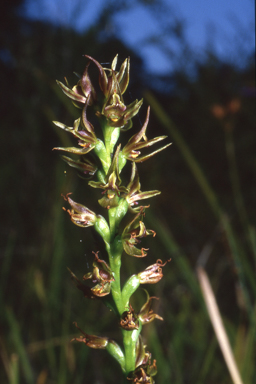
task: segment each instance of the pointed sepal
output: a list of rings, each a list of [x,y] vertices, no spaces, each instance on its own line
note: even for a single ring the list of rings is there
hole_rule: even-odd
[[[138,318],[139,318],[143,325],[152,322],[155,318],[161,320],[163,320],[163,318],[155,313],[153,311],[151,308],[153,298],[158,300],[158,298],[156,297],[150,297],[148,292],[145,290],[147,297],[146,303],[143,305],[138,314]]]
[[[97,166],[88,160],[83,158],[83,160],[81,161],[72,159],[66,156],[62,156],[62,159],[70,166],[77,169],[78,170],[84,174],[94,175],[98,168],[97,167]]]
[[[168,147],[168,146],[172,144],[170,143],[147,155],[141,156],[139,155],[141,154],[140,149],[149,147],[162,140],[166,138],[168,136],[160,136],[150,140],[147,139],[146,135],[146,131],[148,124],[149,121],[150,107],[148,107],[146,119],[140,131],[136,134],[131,137],[128,142],[125,146],[122,151],[122,155],[127,159],[136,162],[142,162],[146,160]]]

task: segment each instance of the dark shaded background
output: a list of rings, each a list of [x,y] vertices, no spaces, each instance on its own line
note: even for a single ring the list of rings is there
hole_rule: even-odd
[[[151,209],[146,218],[150,227],[158,232],[156,239],[148,242],[150,250],[147,260],[134,260],[124,255],[124,278],[161,258],[165,261],[172,256],[172,262],[164,269],[165,277],[158,285],[148,287],[150,293],[161,298],[157,311],[165,320],[164,324],[153,323],[144,328],[144,335],[150,350],[158,362],[157,383],[229,383],[230,379],[205,309],[195,274],[196,264],[203,264],[210,276],[238,364],[246,384],[256,380],[254,368],[255,338],[255,243],[255,164],[256,133],[255,128],[255,66],[253,49],[238,67],[236,62],[222,62],[212,51],[204,52],[204,60],[198,59],[189,48],[182,32],[182,24],[174,25],[168,31],[181,47],[181,57],[172,73],[162,76],[147,73],[141,58],[114,35],[106,33],[111,17],[129,3],[124,1],[114,11],[112,2],[103,13],[99,12],[97,23],[83,34],[41,22],[28,21],[20,16],[22,1],[4,2],[0,15],[1,117],[1,235],[0,304],[1,322],[0,335],[1,361],[0,382],[13,384],[20,383],[118,383],[119,369],[104,351],[95,351],[68,341],[77,333],[71,322],[75,321],[89,333],[104,335],[119,340],[115,318],[100,304],[84,300],[73,286],[66,268],[70,268],[80,277],[86,273],[92,261],[91,250],[98,251],[98,246],[89,229],[83,230],[72,225],[63,211],[61,193],[73,192],[76,200],[85,203],[92,199],[90,208],[97,207],[97,199],[73,170],[66,166],[51,148],[69,144],[70,137],[54,127],[51,121],[58,120],[71,125],[77,112],[57,87],[55,79],[62,80],[66,75],[72,84],[77,81],[72,71],[82,73],[85,63],[82,54],[89,54],[101,62],[110,62],[118,51],[121,63],[125,57],[131,56],[131,79],[127,100],[143,97],[145,101],[138,118],[134,118],[134,126],[140,127],[149,103],[152,109],[148,138],[167,133],[174,145],[139,167],[142,190],[159,189],[163,193],[151,201]],[[142,2],[146,6],[157,7],[158,1]],[[223,216],[230,225],[231,233],[223,224]],[[113,369],[116,373],[115,381],[112,375]]]

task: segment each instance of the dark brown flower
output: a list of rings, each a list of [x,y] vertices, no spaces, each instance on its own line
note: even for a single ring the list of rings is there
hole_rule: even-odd
[[[139,323],[138,317],[136,314],[130,303],[129,308],[129,310],[124,312],[122,315],[119,323],[122,328],[128,330],[140,329],[139,328],[140,324]]]
[[[136,369],[128,375],[127,379],[131,381],[135,384],[141,384],[139,383],[148,384],[154,384],[153,376],[155,376],[157,372],[156,361],[157,360],[153,360],[153,364],[151,364],[151,354],[147,352],[145,352],[145,347],[143,344],[141,336],[139,336],[139,337],[136,344]]]

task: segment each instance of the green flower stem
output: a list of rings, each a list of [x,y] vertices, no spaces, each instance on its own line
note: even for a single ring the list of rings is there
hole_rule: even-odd
[[[127,375],[132,371],[134,371],[136,367],[136,343],[142,328],[142,326],[140,322],[139,328],[131,331],[127,330],[123,330],[122,332],[123,336],[124,349],[125,363],[125,370]]]
[[[111,244],[106,243],[106,248],[109,258],[109,265],[115,280],[111,283],[111,293],[119,314],[120,316],[124,311],[123,301],[122,298],[121,289],[120,276],[121,260],[122,250],[123,252],[121,240],[117,236],[111,243]]]
[[[121,291],[120,277],[121,259],[121,254],[114,254],[111,252],[111,248],[110,246],[109,257],[109,264],[115,280],[112,282],[111,286],[111,290],[112,296],[118,310],[120,317],[124,311],[124,309]]]
[[[109,258],[109,264],[115,280],[111,284],[111,291],[114,302],[120,316],[129,309],[129,303],[131,295],[136,291],[140,284],[138,277],[134,275],[127,281],[122,292],[120,278],[121,258],[123,251],[122,238],[117,235],[119,226],[122,219],[123,219],[127,212],[129,205],[126,199],[120,197],[118,206],[109,209],[108,212],[109,226],[107,223],[102,217],[97,222],[96,229],[100,234],[105,242]],[[140,323],[139,328],[131,331],[122,329],[124,349],[124,355],[119,357],[121,366],[126,378],[130,372],[135,370],[136,366],[136,343],[142,327],[141,322]],[[108,174],[115,145],[120,135],[120,129],[111,127],[105,125],[103,128],[104,141],[105,145],[100,141],[95,151],[101,161],[104,172]],[[122,169],[126,162],[126,160],[123,155],[119,154],[119,167]]]
[[[121,237],[116,235],[117,230],[120,222],[126,213],[129,205],[125,199],[120,199],[118,207],[109,209],[109,217],[110,237],[111,241],[110,245],[107,249],[109,257],[109,264],[115,279],[111,285],[111,290],[112,296],[118,310],[120,316],[129,309],[129,301],[130,297],[140,285],[139,279],[135,275],[131,277],[125,285],[124,296],[121,290],[120,278],[121,258],[123,251],[123,247]],[[142,327],[140,322],[139,328],[131,331],[122,329],[124,349],[124,368],[122,367],[125,372],[125,378],[132,371],[134,371],[136,367],[136,343]]]

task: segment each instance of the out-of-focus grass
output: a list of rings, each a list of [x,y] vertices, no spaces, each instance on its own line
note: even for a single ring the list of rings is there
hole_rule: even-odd
[[[16,318],[11,310],[7,308],[6,311],[6,316],[8,324],[10,328],[11,338],[16,352],[19,357],[20,361],[24,374],[25,379],[27,383],[29,383],[33,384],[34,382],[34,377],[30,361],[27,354],[25,345],[21,335],[20,325]],[[12,376],[13,367],[11,364],[10,371],[10,376]]]
[[[88,189],[84,190],[82,181],[58,159],[58,154],[50,151],[54,145],[69,146],[69,137],[62,130],[51,128],[51,120],[60,120],[71,125],[76,111],[51,79],[58,73],[58,80],[78,69],[76,61],[81,52],[94,56],[95,44],[90,45],[91,36],[81,37],[70,35],[67,43],[63,34],[53,36],[49,31],[42,51],[31,65],[32,52],[41,38],[31,44],[24,38],[19,44],[21,64],[17,57],[16,91],[15,112],[1,121],[7,132],[4,138],[11,147],[8,152],[16,154],[14,161],[4,163],[1,169],[10,226],[4,228],[0,274],[1,358],[0,382],[11,384],[86,384],[93,383],[108,384],[119,383],[120,369],[105,351],[96,351],[69,341],[78,334],[73,321],[88,333],[108,336],[120,342],[117,320],[101,303],[88,301],[71,283],[67,266],[80,278],[90,269],[92,260],[92,250],[97,251],[100,247],[89,229],[85,230],[73,226],[63,209],[61,193],[81,194],[79,201],[86,204],[95,195]],[[210,167],[217,159],[219,152],[213,153],[210,166],[197,159],[203,145],[197,131],[198,152],[192,151],[191,144],[178,124],[174,124],[166,107],[160,107],[155,97],[147,93],[146,99],[152,108],[151,118],[156,120],[159,128],[173,140],[173,146],[145,165],[140,163],[142,190],[146,190],[143,179],[150,189],[163,185],[161,197],[152,200],[152,208],[146,212],[147,224],[157,232],[146,259],[138,260],[124,256],[124,278],[131,273],[142,270],[160,258],[164,261],[172,259],[163,269],[164,279],[156,285],[145,287],[161,300],[153,302],[158,313],[165,318],[163,323],[157,320],[143,328],[143,337],[158,365],[157,384],[173,383],[178,384],[230,384],[230,377],[210,322],[195,271],[198,263],[207,269],[239,370],[245,384],[256,382],[255,363],[256,310],[255,305],[256,290],[255,269],[256,239],[255,225],[251,220],[252,214],[243,200],[244,188],[239,179],[239,166],[241,158],[236,158],[234,137],[227,131],[221,146],[227,151],[228,167],[218,170],[225,180],[230,176],[232,184],[229,200],[239,213],[232,215],[223,202],[222,197],[209,181]],[[106,47],[104,52],[99,50],[104,60],[112,59]],[[186,187],[173,190],[176,179]],[[65,39],[65,48],[55,54],[56,47],[62,44]],[[171,176],[170,169],[174,160],[176,168]],[[120,51],[116,46],[110,45],[115,54]],[[194,214],[189,217],[187,210],[186,203]],[[54,75],[47,72],[51,66],[55,68]],[[181,167],[179,158],[184,158],[185,166]],[[39,26],[38,37],[45,30]],[[182,99],[176,105],[182,110]],[[10,141],[10,126],[14,131]],[[199,113],[204,113],[205,109],[203,104]],[[75,46],[71,53],[66,48]],[[188,181],[189,170],[193,178]],[[169,205],[171,199],[178,201]],[[28,70],[33,63],[33,71]]]
[[[66,268],[70,263],[77,268],[76,273],[83,275],[86,266],[82,256],[83,244],[79,239],[81,232],[76,235],[71,226],[64,225],[67,218],[61,209],[61,200],[60,193],[64,190],[72,190],[75,186],[73,177],[63,178],[63,165],[58,163],[55,171],[56,187],[55,196],[45,222],[42,223],[42,242],[37,260],[24,271],[23,282],[27,284],[23,292],[20,286],[18,305],[20,306],[17,314],[11,309],[12,303],[4,304],[8,280],[12,273],[12,258],[15,245],[15,235],[11,234],[7,242],[4,260],[1,271],[1,285],[3,318],[7,332],[3,334],[1,343],[6,353],[1,357],[5,362],[4,380],[11,384],[26,383],[30,384],[63,383],[88,383],[96,375],[100,382],[113,382],[104,364],[112,364],[103,351],[93,351],[83,346],[69,343],[76,333],[71,323],[75,320],[90,333],[110,332],[112,338],[118,337],[115,330],[116,320],[98,304],[85,301],[71,285]],[[157,357],[158,369],[157,383],[164,384],[170,381],[178,384],[189,383],[230,383],[230,378],[211,327],[194,268],[185,252],[175,239],[168,222],[168,218],[160,216],[149,210],[146,216],[148,222],[152,228],[157,228],[157,241],[165,260],[171,257],[173,261],[164,268],[164,278],[157,289],[157,294],[161,299],[159,311],[164,315],[165,321],[162,326],[154,322],[144,329],[144,336],[154,358]],[[154,112],[159,114],[159,120],[163,123],[184,157],[216,217],[220,221],[223,235],[227,240],[239,281],[238,292],[241,302],[239,309],[240,313],[234,322],[224,317],[224,322],[244,383],[252,383],[255,378],[254,360],[255,352],[255,305],[252,298],[251,292],[255,295],[255,285],[254,272],[245,250],[225,213],[220,207],[217,197],[208,182],[181,135],[163,110],[159,111],[156,100],[151,96],[149,101]],[[73,240],[76,245],[67,242],[67,231],[73,231]],[[92,245],[89,233],[86,239],[86,252]],[[255,233],[252,226],[251,234]]]
[[[191,171],[211,209],[221,225],[223,233],[227,240],[232,257],[233,265],[236,269],[239,283],[238,290],[240,297],[240,315],[241,323],[229,323],[225,331],[229,333],[237,360],[237,365],[244,379],[244,383],[252,383],[255,379],[255,365],[254,361],[256,352],[255,315],[256,306],[255,302],[256,290],[255,269],[247,251],[240,242],[240,236],[235,231],[227,215],[220,205],[217,196],[210,186],[202,170],[176,126],[151,93],[147,92],[145,96],[159,120],[170,134]],[[179,248],[166,222],[159,220],[156,215],[151,213],[146,216],[152,225],[158,229],[158,239],[164,246],[168,256],[173,256],[174,269],[177,268],[185,283],[193,294],[193,298],[197,303],[198,307],[197,314],[193,313],[192,323],[199,317],[198,328],[204,341],[201,346],[204,356],[200,355],[200,343],[197,344],[197,356],[201,360],[197,368],[197,372],[190,371],[191,382],[201,383],[206,382],[214,382],[213,367],[216,367],[216,351],[217,343],[213,340],[208,344],[208,335],[209,318],[202,305],[202,298],[194,271],[192,270],[187,258]],[[252,231],[243,202],[236,165],[234,146],[230,133],[226,138],[227,155],[229,162],[234,199],[245,231],[250,250],[255,254],[255,243],[251,235]],[[176,316],[175,323],[170,327],[172,335],[170,339],[173,346],[177,334],[178,340],[175,351],[178,352],[183,335],[176,329],[177,325],[182,328],[182,334],[186,326]],[[190,310],[185,306],[189,304],[184,301],[182,314],[189,317]],[[158,346],[153,331],[152,336],[152,346]],[[185,379],[179,376],[174,381],[183,383]],[[181,357],[177,360],[181,365],[186,364]],[[173,377],[171,369],[164,377]],[[245,316],[248,322],[247,327],[242,323]],[[194,360],[194,369],[196,365],[196,358],[193,354]],[[165,361],[166,370],[169,365]],[[199,341],[200,337],[194,338]],[[171,351],[174,347],[169,347]],[[182,371],[182,367],[178,371]]]
[[[64,166],[58,162],[55,171],[56,188],[50,208],[42,227],[40,251],[33,265],[27,266],[22,279],[23,284],[19,286],[19,300],[14,305],[11,297],[7,305],[3,304],[8,293],[8,282],[12,273],[12,258],[15,245],[15,235],[11,234],[6,245],[6,251],[1,271],[2,312],[6,331],[2,336],[1,344],[6,353],[1,357],[5,361],[3,379],[11,384],[26,383],[30,384],[63,383],[86,384],[96,377],[97,382],[108,383],[114,382],[108,369],[109,363],[119,370],[106,355],[104,351],[93,351],[84,346],[69,344],[76,331],[72,326],[74,319],[83,328],[90,332],[100,334],[108,333],[114,338],[118,337],[116,330],[116,320],[98,304],[85,301],[72,286],[66,268],[71,263],[77,274],[83,275],[89,258],[81,254],[94,246],[89,234],[80,242],[81,231],[75,232],[69,224],[64,224],[67,218],[61,209],[62,202],[60,195],[63,190],[72,190],[77,187],[72,177],[63,178]],[[146,218],[151,227],[157,229],[156,241],[165,261],[171,257],[173,261],[164,268],[164,278],[157,288],[157,296],[161,298],[159,310],[165,321],[162,326],[155,322],[144,328],[144,335],[153,358],[157,357],[158,369],[157,384],[164,384],[168,382],[201,384],[221,382],[222,384],[231,382],[209,321],[194,268],[185,252],[175,239],[168,222],[168,217],[162,217],[149,210]],[[248,259],[247,254],[224,211],[220,207],[216,195],[209,185],[200,167],[179,133],[179,139],[174,135],[174,142],[180,149],[192,172],[216,217],[220,221],[223,235],[227,239],[233,264],[239,280],[238,292],[241,302],[238,315],[234,321],[223,316],[224,322],[244,383],[252,383],[255,378],[254,360],[256,327],[255,322],[255,286],[254,271]],[[172,137],[174,125],[171,130],[166,112],[161,118]],[[150,101],[153,111],[157,114],[156,101],[151,97]],[[72,230],[72,236],[67,242],[67,234]],[[12,305],[19,306],[18,311],[11,309]],[[216,276],[211,276],[217,288]],[[84,239],[88,242],[84,248]],[[255,233],[252,226],[251,234]]]

